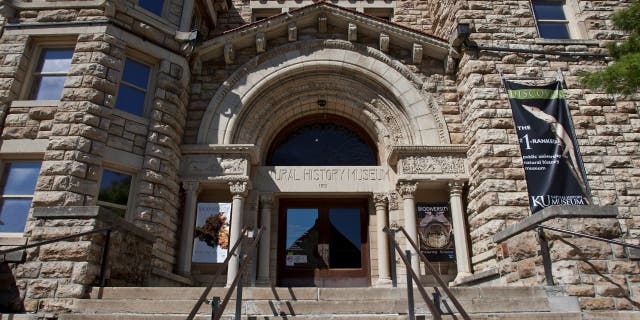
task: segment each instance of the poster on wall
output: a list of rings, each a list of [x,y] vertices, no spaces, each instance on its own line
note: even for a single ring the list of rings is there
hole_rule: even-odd
[[[197,208],[197,215],[194,236],[194,241],[192,262],[203,263],[222,263],[226,259],[229,245],[229,226],[231,211],[231,203],[198,203]]]
[[[529,86],[508,81],[504,81],[512,109],[524,167],[531,211],[535,213],[551,205],[585,205],[590,204],[589,190],[581,157],[562,88],[562,82],[558,81],[542,86]]]
[[[455,247],[453,239],[451,216],[450,208],[448,203],[445,202],[441,203],[417,203],[417,218],[419,242],[420,249],[430,262],[444,262],[455,261]]]

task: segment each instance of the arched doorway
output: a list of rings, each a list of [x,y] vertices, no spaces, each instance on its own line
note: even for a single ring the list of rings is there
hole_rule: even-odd
[[[369,286],[368,197],[340,198],[285,198],[280,199],[277,254],[278,274],[278,285],[287,286],[317,286],[322,287],[341,286]],[[324,114],[304,117],[293,122],[276,135],[271,144],[265,162],[266,166],[322,166],[326,167],[355,166],[375,166],[379,164],[377,151],[373,141],[364,130],[348,119],[333,115]],[[311,175],[323,173],[314,170]]]

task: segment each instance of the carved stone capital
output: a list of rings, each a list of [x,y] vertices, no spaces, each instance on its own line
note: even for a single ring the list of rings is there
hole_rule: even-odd
[[[461,196],[463,187],[464,186],[464,182],[460,181],[449,181],[448,185],[449,185],[450,192],[450,196]]]
[[[268,194],[264,194],[260,195],[259,199],[261,207],[265,209],[268,208],[272,208],[273,204],[274,198],[273,194],[269,193]]]
[[[417,189],[417,182],[413,181],[399,181],[397,185],[397,190],[400,195],[403,199],[412,198],[415,196],[415,193]]]
[[[392,210],[397,210],[399,209],[399,205],[398,196],[399,196],[397,192],[394,191],[389,193],[389,209]]]
[[[381,210],[386,208],[388,202],[388,198],[387,194],[381,193],[377,193],[373,195],[373,199],[376,210]]]
[[[248,183],[245,181],[231,181],[227,183],[229,184],[230,191],[235,199],[235,197],[240,197],[245,198],[248,194]]]
[[[200,189],[200,182],[196,181],[187,181],[183,182],[183,189],[188,193],[195,193],[195,194],[199,193]]]

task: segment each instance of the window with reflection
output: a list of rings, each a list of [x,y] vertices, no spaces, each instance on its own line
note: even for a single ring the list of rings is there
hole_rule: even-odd
[[[323,116],[318,118],[312,117],[300,120],[281,132],[272,143],[266,164],[272,166],[278,165],[285,166],[302,166],[306,165],[313,166],[374,166],[378,164],[376,150],[372,141],[364,131],[348,120],[337,116]]]
[[[110,210],[117,215],[124,218],[125,217],[130,193],[132,179],[131,175],[110,170],[105,169],[103,170],[98,199],[98,204]]]
[[[144,110],[150,75],[151,70],[149,66],[126,57],[123,73],[118,90],[118,95],[115,107],[119,109],[135,115],[141,116],[144,114]]]
[[[164,4],[164,0],[139,0],[139,6],[148,10],[156,15],[161,16],[162,16],[162,13]]]
[[[58,100],[61,98],[64,85],[71,63],[73,52],[73,48],[44,48],[41,51],[37,66],[33,76],[33,81],[30,99],[39,100]]]
[[[537,26],[541,37],[551,39],[571,39],[569,24],[566,13],[564,9],[565,5],[563,1],[532,1],[533,10],[535,15]]]
[[[2,180],[2,195],[0,209],[0,232],[4,232],[19,233],[24,231],[32,200],[41,165],[41,162],[10,162],[5,164]]]

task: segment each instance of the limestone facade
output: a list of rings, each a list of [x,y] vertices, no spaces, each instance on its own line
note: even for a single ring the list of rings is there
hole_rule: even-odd
[[[637,96],[612,96],[583,88],[577,74],[607,66],[606,43],[624,38],[624,33],[612,29],[609,14],[624,7],[627,1],[566,0],[573,39],[557,40],[540,38],[529,0],[467,1],[294,1],[214,0],[166,0],[159,15],[141,7],[137,0],[41,1],[7,0],[0,4],[0,162],[27,160],[42,162],[33,197],[31,212],[23,233],[0,235],[0,245],[6,247],[115,224],[125,226],[112,244],[115,254],[137,256],[134,262],[121,258],[110,265],[111,285],[194,285],[218,267],[191,263],[193,225],[198,202],[230,202],[233,207],[231,244],[243,227],[268,226],[269,233],[260,247],[255,279],[259,285],[278,279],[280,200],[290,198],[366,198],[369,204],[367,226],[368,285],[389,285],[389,263],[381,227],[400,225],[416,238],[415,202],[449,202],[453,211],[458,261],[439,265],[447,280],[466,285],[543,285],[545,278],[533,231],[498,243],[493,236],[531,215],[518,143],[509,105],[498,71],[509,77],[555,77],[559,69],[566,82],[566,93],[595,206],[614,206],[618,216],[550,220],[553,225],[640,245],[640,161],[640,121]],[[548,232],[559,292],[576,297],[584,309],[637,309],[640,298],[640,266],[630,251],[591,240],[566,238]],[[26,251],[24,263],[11,264],[29,310],[63,311],[68,299],[85,297],[95,281],[99,261],[93,259],[103,240],[97,236],[57,245],[56,252],[44,248]],[[378,163],[374,166],[267,166],[270,147],[280,132],[298,120],[321,115],[334,116],[356,124],[374,142]],[[74,48],[60,100],[31,100],[30,95],[41,48]],[[127,58],[145,62],[151,74],[143,112],[139,116],[115,108]],[[106,218],[107,212],[96,213],[102,177],[105,168],[133,176],[124,219]],[[471,32],[465,43],[455,29],[461,24],[469,24]],[[227,283],[231,280],[238,262],[231,260]],[[430,280],[420,264],[413,264],[428,284]],[[64,209],[85,214],[60,215]],[[405,267],[397,264],[401,276]]]

